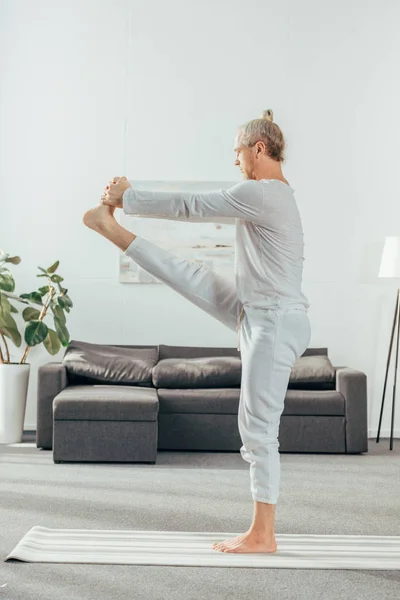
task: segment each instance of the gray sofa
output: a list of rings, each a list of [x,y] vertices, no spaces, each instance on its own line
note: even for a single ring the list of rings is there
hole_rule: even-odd
[[[42,365],[38,371],[37,429],[36,446],[44,450],[53,450],[53,462],[134,462],[155,463],[158,450],[228,451],[237,453],[242,445],[237,422],[240,388],[238,373],[240,354],[235,348],[184,347],[163,345],[155,346],[117,346],[109,346],[135,352],[136,357],[143,355],[155,357],[150,361],[140,363],[140,383],[136,384],[126,380],[126,370],[120,370],[118,383],[81,377],[76,365],[87,364],[80,354],[73,364],[66,361]],[[332,366],[333,380],[322,382],[290,381],[279,431],[280,452],[313,453],[360,453],[368,451],[367,426],[367,382],[365,373],[350,368]],[[185,367],[192,359],[196,359],[212,373],[213,361],[219,365],[218,383],[210,386],[215,380],[208,377],[207,384],[202,387],[201,368],[195,380]],[[327,348],[308,348],[302,357],[328,357]],[[233,358],[230,372],[228,356]],[[196,368],[200,363],[192,361]]]

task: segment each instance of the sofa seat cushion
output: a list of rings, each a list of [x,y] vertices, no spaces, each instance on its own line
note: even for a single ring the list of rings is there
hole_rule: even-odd
[[[193,389],[161,389],[157,390],[159,402],[159,413],[226,414],[238,414],[240,395],[240,389],[235,388]],[[288,415],[304,415],[345,416],[345,400],[341,393],[333,391],[317,391],[287,390],[283,414]]]
[[[184,389],[164,389],[160,388],[157,391],[159,402],[159,413],[225,414],[233,415],[237,415],[238,411],[240,394],[240,389],[236,388]]]
[[[72,340],[66,350],[62,361],[68,373],[68,378],[71,383],[78,384],[106,383],[124,385],[152,385],[152,370],[158,359],[158,348],[132,348],[101,344],[96,344],[74,340]]]
[[[336,391],[328,391],[294,390],[288,389],[286,393],[283,415],[304,415],[345,416],[345,400],[342,394]]]
[[[158,388],[171,388],[175,389],[194,388],[217,388],[236,387],[240,386],[241,378],[241,358],[232,356],[215,356],[211,357],[187,358],[177,358],[163,359],[159,361],[153,370],[152,377],[153,385]]]
[[[153,421],[157,419],[158,409],[157,390],[131,386],[95,385],[69,385],[53,399],[53,420],[81,420],[104,421]]]

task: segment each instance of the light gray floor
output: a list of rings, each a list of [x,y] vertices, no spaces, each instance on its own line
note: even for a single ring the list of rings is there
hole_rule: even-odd
[[[137,600],[238,600],[250,598],[254,600],[394,600],[400,597],[400,571],[308,570],[105,565],[53,564],[4,562],[5,558],[29,529],[35,525],[58,528],[119,529],[135,529],[181,531],[220,531],[243,532],[250,526],[253,508],[249,487],[248,465],[235,453],[159,452],[156,465],[124,464],[54,464],[51,451],[38,451],[32,438],[25,434],[23,444],[12,446],[0,446],[0,600],[84,600],[88,599]],[[400,440],[395,440],[393,450],[389,451],[389,440],[382,438],[378,444],[371,438],[368,453],[361,455],[337,455],[281,454],[282,475],[280,499],[276,511],[276,533],[400,535]]]

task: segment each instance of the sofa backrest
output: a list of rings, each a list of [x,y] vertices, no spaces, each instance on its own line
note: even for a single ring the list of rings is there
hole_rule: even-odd
[[[240,357],[240,353],[236,348],[228,347],[224,348],[216,347],[202,347],[159,345],[159,360],[173,358],[198,358],[212,356],[235,356]]]
[[[328,356],[328,349],[323,347],[319,348],[309,348],[304,352],[302,356],[308,356],[317,355]]]
[[[197,358],[211,356],[236,356],[240,357],[241,355],[237,348],[229,347],[209,347],[187,346],[175,346],[163,344],[159,345],[126,345],[114,344],[115,346],[127,348],[154,348],[158,349],[158,360],[173,358]],[[315,348],[309,348],[304,352],[302,356],[322,355],[327,357],[328,353],[328,349],[325,347],[317,347]]]
[[[156,349],[158,354],[158,345],[126,345],[116,344],[112,344],[113,346],[118,347],[124,348],[139,349]]]

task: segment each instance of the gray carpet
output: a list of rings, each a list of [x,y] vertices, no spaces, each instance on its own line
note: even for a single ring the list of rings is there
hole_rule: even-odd
[[[245,531],[251,522],[253,506],[249,490],[248,465],[235,453],[158,452],[157,465],[53,464],[51,451],[37,451],[32,439],[25,435],[23,445],[0,447],[0,600],[82,600],[87,599],[184,600],[241,600],[251,596],[252,600],[275,598],[279,600],[379,600],[399,597],[400,571],[394,571],[222,568],[122,565],[57,564],[4,562],[7,555],[33,526],[72,529],[131,529],[161,531]],[[388,439],[377,444],[371,439],[368,454],[351,456],[333,455],[281,454],[282,473],[281,494],[276,513],[276,534],[400,535],[400,440],[395,440],[394,450],[390,452]]]

